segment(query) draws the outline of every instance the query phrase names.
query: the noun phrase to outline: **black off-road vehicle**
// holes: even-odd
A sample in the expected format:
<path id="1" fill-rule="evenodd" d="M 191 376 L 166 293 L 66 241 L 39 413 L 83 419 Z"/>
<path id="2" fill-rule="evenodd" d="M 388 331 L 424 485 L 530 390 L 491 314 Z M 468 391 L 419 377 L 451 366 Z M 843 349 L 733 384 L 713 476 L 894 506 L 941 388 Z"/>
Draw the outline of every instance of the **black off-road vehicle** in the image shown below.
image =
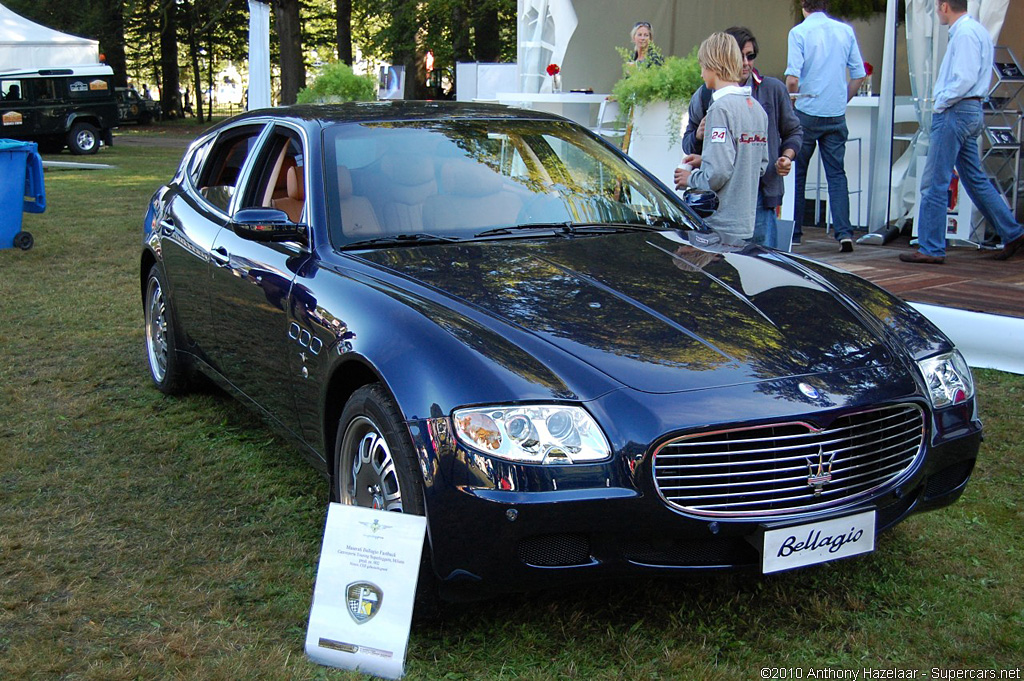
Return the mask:
<path id="1" fill-rule="evenodd" d="M 113 145 L 112 129 L 118 125 L 118 107 L 114 92 L 112 70 L 108 65 L 97 64 L 10 71 L 0 73 L 0 115 L 2 119 L 0 137 L 38 142 L 43 153 L 55 153 L 67 146 L 72 154 L 80 155 L 97 153 L 101 143 Z"/>
<path id="2" fill-rule="evenodd" d="M 118 103 L 118 114 L 120 123 L 137 123 L 141 125 L 147 125 L 156 120 L 160 120 L 162 116 L 162 111 L 160 103 L 147 97 L 143 97 L 139 92 L 132 88 L 126 88 L 116 87 L 115 92 Z"/>

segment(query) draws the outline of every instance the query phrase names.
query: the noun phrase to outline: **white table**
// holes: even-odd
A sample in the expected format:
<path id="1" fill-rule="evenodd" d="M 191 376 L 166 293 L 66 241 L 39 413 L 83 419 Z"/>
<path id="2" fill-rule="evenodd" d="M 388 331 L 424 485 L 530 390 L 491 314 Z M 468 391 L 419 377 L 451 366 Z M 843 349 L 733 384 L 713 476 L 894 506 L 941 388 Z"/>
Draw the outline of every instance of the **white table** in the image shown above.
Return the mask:
<path id="1" fill-rule="evenodd" d="M 879 97 L 867 96 L 856 96 L 847 104 L 846 119 L 849 132 L 844 162 L 848 183 L 848 191 L 853 192 L 850 197 L 850 219 L 853 226 L 866 227 L 869 219 L 869 192 L 872 170 L 869 162 L 874 138 L 877 132 Z M 795 165 L 793 171 L 784 179 L 785 193 L 782 211 L 782 219 L 793 219 L 793 199 L 795 188 Z M 819 156 L 817 148 L 809 163 L 805 196 L 808 201 L 813 201 L 816 195 L 815 186 L 818 181 Z M 828 199 L 826 177 L 822 167 L 820 190 L 818 194 L 823 201 Z"/>
<path id="2" fill-rule="evenodd" d="M 558 114 L 587 127 L 595 127 L 598 107 L 610 94 L 572 93 L 522 93 L 498 92 L 495 96 L 495 100 L 502 104 Z"/>

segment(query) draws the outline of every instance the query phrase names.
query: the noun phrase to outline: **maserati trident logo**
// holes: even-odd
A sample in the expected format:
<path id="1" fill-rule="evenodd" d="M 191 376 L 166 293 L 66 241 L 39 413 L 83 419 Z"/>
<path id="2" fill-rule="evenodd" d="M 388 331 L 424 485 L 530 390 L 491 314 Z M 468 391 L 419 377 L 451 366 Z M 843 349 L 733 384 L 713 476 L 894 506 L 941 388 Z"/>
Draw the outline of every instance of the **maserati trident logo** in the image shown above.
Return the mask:
<path id="1" fill-rule="evenodd" d="M 807 462 L 809 475 L 807 485 L 813 488 L 816 497 L 821 495 L 825 485 L 829 483 L 832 479 L 832 469 L 834 460 L 836 456 L 836 452 L 825 452 L 823 446 L 819 446 L 819 451 L 816 456 L 804 457 Z"/>
<path id="2" fill-rule="evenodd" d="M 368 582 L 353 582 L 346 589 L 348 611 L 357 624 L 364 624 L 374 617 L 379 612 L 383 599 L 383 591 L 377 586 Z"/>
<path id="3" fill-rule="evenodd" d="M 811 399 L 818 399 L 822 396 L 819 391 L 811 385 L 805 382 L 801 382 L 798 384 L 798 388 L 802 394 Z"/>

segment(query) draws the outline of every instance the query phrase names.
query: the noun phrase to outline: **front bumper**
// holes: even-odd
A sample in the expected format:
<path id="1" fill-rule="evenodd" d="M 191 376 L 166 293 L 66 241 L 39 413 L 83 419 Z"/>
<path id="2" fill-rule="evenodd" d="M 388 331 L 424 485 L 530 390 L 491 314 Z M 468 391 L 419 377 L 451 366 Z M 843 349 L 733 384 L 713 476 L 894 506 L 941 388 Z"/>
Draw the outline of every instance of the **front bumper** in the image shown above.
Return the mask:
<path id="1" fill-rule="evenodd" d="M 602 464 L 552 467 L 514 465 L 475 453 L 453 440 L 447 418 L 428 419 L 411 424 L 416 446 L 433 465 L 425 489 L 432 564 L 445 598 L 460 599 L 641 573 L 654 574 L 699 570 L 760 569 L 758 542 L 765 524 L 778 518 L 740 518 L 718 519 L 695 516 L 669 506 L 658 494 L 653 484 L 651 453 L 669 431 L 645 418 L 643 409 L 624 431 L 609 433 L 616 455 Z M 924 451 L 908 474 L 854 504 L 786 518 L 793 522 L 808 522 L 876 509 L 876 533 L 884 531 L 913 514 L 946 506 L 962 495 L 973 469 L 982 436 L 973 400 L 938 414 L 928 411 Z M 590 405 L 603 423 L 601 412 L 623 413 L 622 394 L 599 406 Z"/>

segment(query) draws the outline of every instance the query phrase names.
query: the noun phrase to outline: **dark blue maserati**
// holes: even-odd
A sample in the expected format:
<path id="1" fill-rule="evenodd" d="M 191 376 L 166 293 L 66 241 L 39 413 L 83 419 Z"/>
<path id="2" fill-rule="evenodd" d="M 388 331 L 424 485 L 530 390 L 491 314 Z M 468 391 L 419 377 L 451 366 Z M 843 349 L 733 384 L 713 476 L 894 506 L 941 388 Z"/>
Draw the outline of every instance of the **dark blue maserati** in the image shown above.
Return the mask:
<path id="1" fill-rule="evenodd" d="M 965 490 L 982 435 L 971 373 L 950 340 L 903 302 L 856 276 L 798 256 L 725 241 L 707 228 L 686 201 L 588 130 L 555 116 L 485 105 L 397 102 L 257 110 L 220 123 L 192 143 L 173 179 L 155 193 L 146 215 L 139 272 L 149 366 L 157 389 L 179 394 L 203 373 L 266 418 L 328 476 L 334 501 L 425 515 L 429 531 L 422 585 L 447 597 L 466 597 L 602 577 L 741 567 L 773 572 L 871 552 L 878 534 L 912 514 L 950 504 Z"/>

